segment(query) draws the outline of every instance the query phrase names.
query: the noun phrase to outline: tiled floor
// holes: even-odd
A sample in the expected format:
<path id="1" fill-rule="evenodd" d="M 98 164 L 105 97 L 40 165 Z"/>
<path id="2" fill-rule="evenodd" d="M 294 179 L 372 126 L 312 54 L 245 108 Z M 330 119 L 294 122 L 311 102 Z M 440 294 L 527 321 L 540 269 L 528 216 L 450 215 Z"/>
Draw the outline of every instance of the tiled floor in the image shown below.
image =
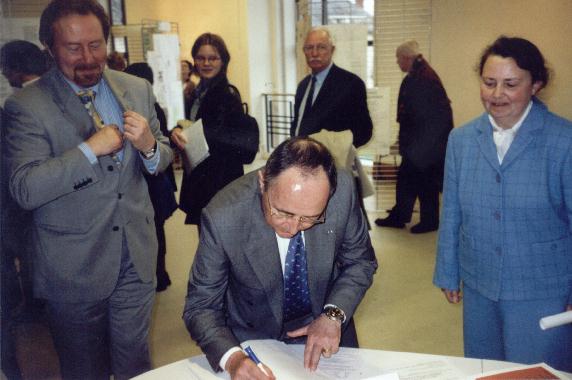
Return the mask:
<path id="1" fill-rule="evenodd" d="M 435 255 L 436 232 L 418 235 L 410 234 L 407 229 L 402 230 L 374 227 L 371 236 L 380 267 L 375 277 L 374 283 L 359 308 L 355 317 L 360 344 L 363 348 L 443 354 L 462 356 L 461 307 L 448 304 L 439 290 L 432 286 L 431 281 Z M 199 349 L 190 338 L 182 321 L 181 317 L 186 291 L 186 282 L 197 244 L 197 232 L 194 226 L 184 225 L 184 215 L 179 210 L 166 222 L 167 244 L 167 266 L 173 284 L 164 292 L 157 294 L 153 315 L 150 343 L 153 366 L 157 367 L 200 353 Z M 49 336 L 45 328 L 31 325 L 19 328 L 19 359 L 23 361 L 24 367 L 29 368 L 24 374 L 28 379 L 57 378 L 57 367 L 53 364 L 54 357 L 49 348 Z M 371 224 L 377 215 L 370 215 Z"/>

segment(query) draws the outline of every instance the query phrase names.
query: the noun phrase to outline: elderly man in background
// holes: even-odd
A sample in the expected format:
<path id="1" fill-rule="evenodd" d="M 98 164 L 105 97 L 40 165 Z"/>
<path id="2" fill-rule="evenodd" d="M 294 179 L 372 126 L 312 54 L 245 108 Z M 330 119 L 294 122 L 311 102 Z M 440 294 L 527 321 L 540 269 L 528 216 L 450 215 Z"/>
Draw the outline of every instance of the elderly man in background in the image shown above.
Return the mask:
<path id="1" fill-rule="evenodd" d="M 33 211 L 34 245 L 34 289 L 36 296 L 45 299 L 50 329 L 60 361 L 63 379 L 109 378 L 112 373 L 115 379 L 126 379 L 151 369 L 147 340 L 155 291 L 155 269 L 157 246 L 151 203 L 143 173 L 159 173 L 171 162 L 172 154 L 168 141 L 160 132 L 154 108 L 155 100 L 149 82 L 120 72 L 105 69 L 110 24 L 104 10 L 95 0 L 52 0 L 43 12 L 40 21 L 39 38 L 53 57 L 56 65 L 36 82 L 9 98 L 5 105 L 7 124 L 6 145 L 11 194 L 21 207 Z"/>
<path id="2" fill-rule="evenodd" d="M 415 202 L 419 197 L 420 205 L 420 222 L 411 228 L 411 233 L 418 234 L 437 230 L 439 226 L 439 193 L 442 187 L 444 160 L 448 135 L 453 127 L 452 111 L 448 97 L 439 77 L 419 51 L 419 44 L 415 41 L 408 41 L 399 46 L 396 51 L 397 62 L 401 70 L 407 74 L 401 84 L 398 100 L 397 120 L 400 124 L 399 137 L 399 152 L 402 158 L 398 173 L 396 192 L 396 204 L 385 219 L 376 219 L 375 224 L 383 227 L 404 228 L 406 223 L 410 222 Z"/>
<path id="3" fill-rule="evenodd" d="M 364 145 L 371 139 L 373 126 L 367 105 L 367 97 L 365 83 L 356 75 L 335 65 L 332 60 L 335 48 L 331 35 L 328 29 L 324 27 L 316 27 L 309 31 L 304 42 L 303 49 L 307 64 L 312 72 L 299 83 L 296 93 L 295 100 L 294 119 L 291 125 L 291 136 L 311 136 L 324 143 L 333 139 L 333 144 L 327 144 L 329 149 L 340 149 L 346 154 L 345 149 L 339 147 L 346 145 L 345 134 L 334 134 L 330 132 L 352 131 L 348 142 L 355 146 L 351 150 L 347 169 L 353 171 L 360 205 L 369 228 L 369 224 L 363 201 L 363 197 L 370 195 L 364 188 L 368 188 L 369 182 L 362 169 L 355 149 Z M 338 166 L 346 166 L 345 162 L 338 162 Z"/>

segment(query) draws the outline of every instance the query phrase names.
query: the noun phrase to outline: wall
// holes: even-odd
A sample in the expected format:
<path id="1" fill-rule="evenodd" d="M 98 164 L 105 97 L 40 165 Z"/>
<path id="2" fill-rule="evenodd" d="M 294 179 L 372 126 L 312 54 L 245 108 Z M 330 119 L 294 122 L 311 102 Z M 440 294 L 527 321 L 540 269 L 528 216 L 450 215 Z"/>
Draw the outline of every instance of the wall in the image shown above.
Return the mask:
<path id="1" fill-rule="evenodd" d="M 483 112 L 479 96 L 479 79 L 474 69 L 484 48 L 502 34 L 527 38 L 537 45 L 545 57 L 554 73 L 553 82 L 541 92 L 541 97 L 552 111 L 572 120 L 572 92 L 569 87 L 572 82 L 572 51 L 569 47 L 572 30 L 570 19 L 572 15 L 572 0 L 433 0 L 431 59 L 432 65 L 441 77 L 452 103 L 456 126 L 462 125 Z"/>
<path id="2" fill-rule="evenodd" d="M 167 1 L 147 0 L 125 0 L 126 15 L 128 24 L 139 24 L 144 19 L 167 21 L 178 23 L 182 58 L 190 58 L 190 50 L 195 39 L 201 34 L 207 31 L 218 34 L 224 39 L 231 56 L 231 61 L 229 67 L 229 80 L 238 87 L 244 99 L 250 99 L 249 73 L 248 40 L 247 27 L 248 23 L 247 6 L 247 0 L 171 0 Z"/>

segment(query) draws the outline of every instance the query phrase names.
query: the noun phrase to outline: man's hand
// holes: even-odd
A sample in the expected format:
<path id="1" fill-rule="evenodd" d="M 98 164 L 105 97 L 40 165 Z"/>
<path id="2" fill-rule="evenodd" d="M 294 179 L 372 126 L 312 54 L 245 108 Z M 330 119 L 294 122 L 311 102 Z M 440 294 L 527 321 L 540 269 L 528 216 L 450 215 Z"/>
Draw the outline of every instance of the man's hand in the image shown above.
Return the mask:
<path id="1" fill-rule="evenodd" d="M 114 153 L 122 149 L 123 143 L 123 138 L 119 129 L 116 125 L 105 125 L 105 126 L 92 135 L 86 142 L 89 147 L 96 157 L 98 157 Z"/>
<path id="2" fill-rule="evenodd" d="M 321 355 L 328 359 L 339 351 L 339 344 L 341 336 L 341 322 L 331 320 L 324 315 L 321 315 L 308 325 L 296 330 L 286 333 L 291 337 L 307 336 L 307 339 L 304 354 L 304 367 L 316 371 Z"/>
<path id="3" fill-rule="evenodd" d="M 136 149 L 142 152 L 146 152 L 152 149 L 155 145 L 156 141 L 150 129 L 147 121 L 144 117 L 133 111 L 129 110 L 123 114 L 124 118 L 124 137 L 131 142 Z"/>
<path id="4" fill-rule="evenodd" d="M 247 379 L 253 379 L 266 380 L 270 379 L 274 380 L 276 379 L 271 370 L 263 364 L 264 367 L 269 376 L 266 376 L 262 370 L 247 356 L 241 351 L 232 354 L 227 361 L 225 370 L 229 373 L 232 380 Z"/>
<path id="5" fill-rule="evenodd" d="M 177 127 L 172 130 L 171 137 L 172 142 L 180 149 L 183 150 L 188 141 L 182 131 L 182 128 L 178 127 Z"/>
<path id="6" fill-rule="evenodd" d="M 461 291 L 459 290 L 455 290 L 443 289 L 444 288 L 441 289 L 449 303 L 451 303 L 455 304 L 459 303 L 462 299 Z"/>
<path id="7" fill-rule="evenodd" d="M 571 305 L 567 305 L 567 311 L 572 311 L 572 303 Z"/>

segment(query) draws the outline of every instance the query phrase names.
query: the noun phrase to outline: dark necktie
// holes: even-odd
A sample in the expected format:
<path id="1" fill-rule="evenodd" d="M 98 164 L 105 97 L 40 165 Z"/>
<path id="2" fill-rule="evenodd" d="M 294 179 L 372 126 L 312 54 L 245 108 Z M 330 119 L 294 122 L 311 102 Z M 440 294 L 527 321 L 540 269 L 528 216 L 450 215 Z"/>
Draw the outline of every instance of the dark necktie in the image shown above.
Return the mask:
<path id="1" fill-rule="evenodd" d="M 286 256 L 284 274 L 284 321 L 290 321 L 294 319 L 299 318 L 311 312 L 311 305 L 309 288 L 308 283 L 308 276 L 306 254 L 301 232 L 291 238 Z"/>
<path id="2" fill-rule="evenodd" d="M 77 93 L 80 100 L 86 109 L 93 120 L 95 126 L 98 131 L 104 127 L 104 123 L 101 117 L 97 111 L 94 104 L 95 94 L 93 90 L 83 90 Z M 110 156 L 119 167 L 120 161 L 117 155 L 114 153 L 110 155 Z"/>
<path id="3" fill-rule="evenodd" d="M 307 117 L 312 107 L 314 94 L 316 79 L 316 77 L 312 75 L 311 78 L 311 83 L 310 87 L 306 101 L 303 115 L 302 120 Z"/>

